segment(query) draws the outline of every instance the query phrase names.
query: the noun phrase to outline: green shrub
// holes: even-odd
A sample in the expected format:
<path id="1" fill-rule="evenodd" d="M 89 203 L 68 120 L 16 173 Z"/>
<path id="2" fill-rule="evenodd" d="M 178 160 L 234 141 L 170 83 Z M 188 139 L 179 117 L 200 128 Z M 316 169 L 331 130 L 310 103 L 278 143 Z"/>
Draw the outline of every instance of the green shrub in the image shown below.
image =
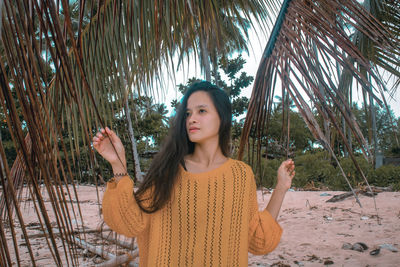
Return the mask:
<path id="1" fill-rule="evenodd" d="M 381 187 L 393 186 L 393 189 L 397 191 L 400 190 L 400 166 L 388 165 L 384 165 L 370 173 L 369 177 L 368 175 L 368 180 L 370 184 L 372 184 L 376 186 L 383 186 Z"/>
<path id="2" fill-rule="evenodd" d="M 360 184 L 365 184 L 365 180 L 363 178 L 361 174 L 356 167 L 352 159 L 350 158 L 339 158 L 339 161 L 347 178 L 352 186 L 355 187 Z M 369 175 L 373 172 L 373 166 L 362 156 L 356 156 L 355 159 L 367 180 Z M 337 170 L 340 181 L 331 184 L 332 188 L 336 190 L 348 190 L 349 187 L 342 174 L 338 166 Z"/>
<path id="3" fill-rule="evenodd" d="M 267 188 L 271 188 L 275 186 L 276 182 L 277 175 L 277 171 L 283 159 L 272 159 L 268 160 L 262 159 L 261 162 L 261 175 L 257 176 L 260 178 L 256 181 L 258 185 L 261 185 Z"/>
<path id="4" fill-rule="evenodd" d="M 330 178 L 335 175 L 335 169 L 327 158 L 328 154 L 325 152 L 308 152 L 304 154 L 296 157 L 294 159 L 296 166 L 296 176 L 293 182 L 293 187 L 303 187 L 312 181 L 317 186 L 325 184 Z M 284 161 L 283 157 L 282 159 L 262 160 L 261 169 L 261 174 L 259 179 L 257 182 L 263 186 L 270 188 L 275 186 L 276 181 L 277 171 L 280 165 Z"/>
<path id="5" fill-rule="evenodd" d="M 298 187 L 304 187 L 312 181 L 316 187 L 328 184 L 330 180 L 336 176 L 336 170 L 330 162 L 328 153 L 324 151 L 319 151 L 317 152 L 308 152 L 302 155 L 297 156 L 294 160 L 296 167 L 296 176 L 293 182 L 293 186 Z"/>
<path id="6" fill-rule="evenodd" d="M 340 169 L 337 165 L 336 161 L 329 156 L 328 152 L 324 151 L 312 151 L 295 157 L 296 171 L 296 175 L 292 185 L 301 188 L 312 182 L 317 187 L 327 187 L 331 190 L 349 190 L 349 187 Z M 400 190 L 400 166 L 386 165 L 374 170 L 373 166 L 367 162 L 363 156 L 356 156 L 356 160 L 368 181 L 371 185 L 386 187 L 392 185 L 394 190 Z M 273 188 L 276 183 L 277 170 L 284 159 L 261 160 L 261 175 L 256 174 L 257 180 L 257 184 L 269 188 Z M 355 166 L 351 158 L 339 158 L 340 163 L 346 176 L 353 188 L 359 185 L 365 185 L 365 182 L 360 173 Z"/>

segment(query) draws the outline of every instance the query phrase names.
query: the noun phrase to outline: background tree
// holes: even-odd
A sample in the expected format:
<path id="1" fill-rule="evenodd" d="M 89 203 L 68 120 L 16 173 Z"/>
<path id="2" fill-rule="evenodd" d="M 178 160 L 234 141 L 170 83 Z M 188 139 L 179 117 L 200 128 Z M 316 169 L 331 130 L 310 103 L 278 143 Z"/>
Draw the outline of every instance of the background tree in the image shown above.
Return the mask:
<path id="1" fill-rule="evenodd" d="M 303 120 L 301 115 L 289 108 L 290 123 L 289 134 L 290 132 L 289 141 L 289 147 L 290 149 L 289 154 L 293 154 L 294 151 L 298 152 L 295 154 L 303 154 L 304 152 L 312 150 L 313 148 L 314 139 Z M 283 157 L 287 155 L 286 151 L 287 135 L 282 135 L 282 129 L 284 125 L 283 114 L 281 107 L 281 102 L 278 102 L 273 111 L 271 116 L 269 130 L 269 143 L 268 141 L 269 146 L 268 151 L 276 156 Z M 281 148 L 278 150 L 275 148 Z"/>
<path id="2" fill-rule="evenodd" d="M 380 149 L 386 154 L 390 152 L 394 147 L 398 147 L 396 140 L 397 135 L 399 134 L 398 129 L 398 119 L 396 120 L 394 125 L 391 118 L 396 118 L 390 106 L 386 107 L 380 107 L 376 105 L 374 109 L 375 110 L 377 139 L 377 144 Z M 354 104 L 353 107 L 353 111 L 356 117 L 359 122 L 361 130 L 366 137 L 370 131 L 369 118 L 368 113 L 365 113 L 365 107 L 358 108 L 358 105 Z M 396 129 L 397 127 L 397 132 L 393 132 L 393 127 Z"/>
<path id="3" fill-rule="evenodd" d="M 213 72 L 213 78 L 212 82 L 217 85 L 226 92 L 231 101 L 232 105 L 232 113 L 235 119 L 244 114 L 247 109 L 248 101 L 247 97 L 240 96 L 242 90 L 248 87 L 253 81 L 253 77 L 242 71 L 243 67 L 246 62 L 239 54 L 236 58 L 232 59 L 228 59 L 224 57 L 219 59 L 219 68 L 217 72 Z M 183 96 L 192 84 L 202 80 L 194 77 L 190 78 L 186 84 L 178 84 L 178 90 Z M 176 109 L 178 102 L 176 99 L 171 102 L 171 106 Z M 222 71 L 224 76 L 228 78 L 227 83 L 221 76 L 221 71 Z"/>
<path id="4" fill-rule="evenodd" d="M 149 158 L 160 149 L 161 143 L 167 135 L 169 127 L 169 118 L 167 117 L 168 111 L 165 105 L 154 103 L 153 97 L 143 96 L 138 96 L 135 98 L 129 98 L 129 105 L 134 108 L 130 110 L 131 114 L 132 123 L 134 130 L 134 136 L 136 141 L 138 154 L 139 154 L 141 170 L 146 173 L 149 164 Z M 121 116 L 117 114 L 113 122 L 113 127 L 121 138 L 122 141 L 127 151 L 130 151 L 132 144 L 129 137 L 127 121 L 124 116 Z M 132 155 L 131 153 L 127 153 L 128 170 L 134 170 Z M 101 168 L 107 167 L 106 161 L 104 166 L 103 164 Z"/>
<path id="5" fill-rule="evenodd" d="M 191 35 L 194 27 L 194 31 L 196 46 L 198 48 L 194 48 L 188 41 L 192 37 L 182 38 L 182 46 L 185 53 L 180 55 L 183 57 L 186 53 L 190 53 L 194 51 L 198 55 L 198 59 L 206 81 L 211 81 L 212 77 L 212 72 L 216 72 L 218 68 L 220 58 L 229 56 L 236 52 L 240 53 L 244 51 L 248 53 L 247 41 L 248 37 L 248 30 L 251 24 L 251 20 L 242 15 L 242 12 L 236 13 L 227 12 L 227 7 L 229 7 L 230 3 L 217 0 L 219 1 L 213 1 L 213 5 L 219 5 L 218 15 L 216 14 L 218 23 L 220 23 L 218 29 L 211 27 L 206 28 L 202 26 L 202 20 L 197 18 L 202 11 L 198 10 L 198 7 L 195 7 L 192 13 L 192 17 L 185 18 L 190 29 L 183 28 L 183 35 Z M 258 3 L 249 3 L 255 8 L 260 8 L 262 4 Z"/>

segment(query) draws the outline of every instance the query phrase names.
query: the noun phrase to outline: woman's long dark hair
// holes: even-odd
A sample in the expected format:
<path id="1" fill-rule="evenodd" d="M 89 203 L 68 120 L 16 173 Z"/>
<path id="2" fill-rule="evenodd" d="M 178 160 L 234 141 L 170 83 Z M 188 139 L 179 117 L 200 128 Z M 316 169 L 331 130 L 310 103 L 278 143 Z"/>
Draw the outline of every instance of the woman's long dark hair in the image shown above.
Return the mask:
<path id="1" fill-rule="evenodd" d="M 148 171 L 135 195 L 139 207 L 146 213 L 153 213 L 160 209 L 170 200 L 172 191 L 177 178 L 180 164 L 184 165 L 184 156 L 193 153 L 195 144 L 189 140 L 186 128 L 186 117 L 187 101 L 191 94 L 198 91 L 203 91 L 209 94 L 218 113 L 220 118 L 219 139 L 219 145 L 224 155 L 228 157 L 230 153 L 230 135 L 232 120 L 231 104 L 227 95 L 224 91 L 209 82 L 203 81 L 192 84 L 185 94 L 179 106 L 168 135 L 164 144 L 160 151 L 154 158 Z M 150 191 L 150 194 L 146 193 Z"/>

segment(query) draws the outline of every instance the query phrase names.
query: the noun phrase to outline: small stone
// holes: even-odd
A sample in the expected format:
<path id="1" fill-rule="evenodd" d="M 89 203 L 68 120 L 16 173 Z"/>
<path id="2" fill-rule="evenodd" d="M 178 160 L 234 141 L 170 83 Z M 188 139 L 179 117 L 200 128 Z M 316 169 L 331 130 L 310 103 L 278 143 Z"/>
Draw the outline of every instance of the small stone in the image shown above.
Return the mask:
<path id="1" fill-rule="evenodd" d="M 368 246 L 364 243 L 360 242 L 356 242 L 358 243 L 353 244 L 352 249 L 353 250 L 361 252 L 366 251 L 364 250 L 368 249 Z"/>
<path id="2" fill-rule="evenodd" d="M 331 196 L 331 194 L 324 192 L 325 193 L 321 193 L 320 196 Z"/>
<path id="3" fill-rule="evenodd" d="M 345 243 L 342 245 L 342 249 L 347 250 L 351 250 L 353 246 L 351 246 L 353 245 L 349 243 Z"/>
<path id="4" fill-rule="evenodd" d="M 331 265 L 335 263 L 331 260 L 325 260 L 324 263 L 324 265 Z"/>
<path id="5" fill-rule="evenodd" d="M 387 249 L 390 251 L 394 252 L 398 252 L 398 249 L 392 245 L 387 243 L 381 245 L 378 247 L 382 248 Z"/>
<path id="6" fill-rule="evenodd" d="M 321 259 L 317 256 L 314 254 L 312 255 L 307 255 L 308 259 L 306 260 L 311 261 L 320 261 Z"/>
<path id="7" fill-rule="evenodd" d="M 379 254 L 380 252 L 380 248 L 376 248 L 378 249 L 375 249 L 371 251 L 370 250 L 370 255 L 375 256 Z"/>
<path id="8" fill-rule="evenodd" d="M 361 242 L 357 242 L 357 244 L 359 244 L 364 248 L 362 249 L 367 250 L 368 248 L 368 247 L 365 243 Z"/>
<path id="9" fill-rule="evenodd" d="M 364 220 L 368 220 L 370 218 L 367 216 L 363 216 L 359 219 Z"/>
<path id="10" fill-rule="evenodd" d="M 355 243 L 352 247 L 352 250 L 359 251 L 359 252 L 363 252 L 364 250 L 362 246 L 356 243 L 356 245 Z"/>

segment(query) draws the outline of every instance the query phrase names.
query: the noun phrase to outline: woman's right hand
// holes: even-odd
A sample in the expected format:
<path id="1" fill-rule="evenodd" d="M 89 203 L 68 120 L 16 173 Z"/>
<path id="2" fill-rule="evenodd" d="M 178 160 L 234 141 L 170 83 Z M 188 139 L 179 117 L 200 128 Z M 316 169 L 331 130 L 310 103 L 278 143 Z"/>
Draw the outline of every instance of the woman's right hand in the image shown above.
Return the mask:
<path id="1" fill-rule="evenodd" d="M 101 156 L 109 162 L 112 166 L 114 170 L 114 173 L 122 173 L 126 172 L 126 163 L 125 150 L 121 141 L 119 137 L 115 134 L 116 133 L 107 127 L 105 129 L 101 129 L 93 138 L 93 146 Z M 115 148 L 114 150 L 113 145 Z"/>

